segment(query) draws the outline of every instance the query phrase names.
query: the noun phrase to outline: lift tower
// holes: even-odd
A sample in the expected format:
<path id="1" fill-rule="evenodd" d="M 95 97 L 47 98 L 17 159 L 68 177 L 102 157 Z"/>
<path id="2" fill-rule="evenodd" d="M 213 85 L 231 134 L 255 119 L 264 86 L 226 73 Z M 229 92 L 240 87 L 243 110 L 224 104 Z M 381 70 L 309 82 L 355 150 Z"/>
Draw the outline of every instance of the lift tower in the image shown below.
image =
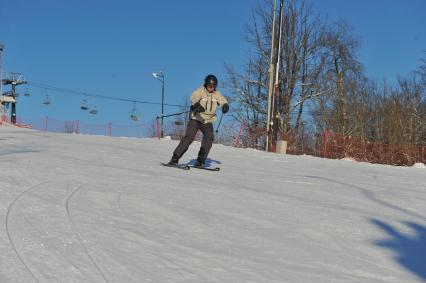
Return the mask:
<path id="1" fill-rule="evenodd" d="M 11 91 L 5 92 L 3 95 L 6 100 L 5 101 L 6 103 L 10 103 L 11 105 L 11 109 L 10 120 L 12 124 L 16 124 L 16 99 L 19 95 L 16 91 L 16 86 L 23 84 L 28 84 L 26 83 L 28 82 L 23 79 L 23 75 L 20 73 L 11 73 L 9 77 L 9 78 L 1 80 L 4 85 L 11 85 Z"/>

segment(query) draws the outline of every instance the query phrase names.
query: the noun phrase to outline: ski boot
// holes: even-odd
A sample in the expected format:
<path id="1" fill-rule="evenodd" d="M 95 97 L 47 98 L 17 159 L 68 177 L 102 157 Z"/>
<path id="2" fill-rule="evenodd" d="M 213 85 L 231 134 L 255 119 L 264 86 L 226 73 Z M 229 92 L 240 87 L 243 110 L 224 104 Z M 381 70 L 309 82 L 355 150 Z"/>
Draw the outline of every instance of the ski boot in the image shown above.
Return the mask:
<path id="1" fill-rule="evenodd" d="M 167 164 L 173 166 L 178 166 L 178 160 L 179 160 L 178 156 L 174 154 L 171 159 Z"/>
<path id="2" fill-rule="evenodd" d="M 194 165 L 193 166 L 197 168 L 203 168 L 204 166 L 204 160 L 200 159 L 202 158 L 197 158 L 197 159 Z"/>

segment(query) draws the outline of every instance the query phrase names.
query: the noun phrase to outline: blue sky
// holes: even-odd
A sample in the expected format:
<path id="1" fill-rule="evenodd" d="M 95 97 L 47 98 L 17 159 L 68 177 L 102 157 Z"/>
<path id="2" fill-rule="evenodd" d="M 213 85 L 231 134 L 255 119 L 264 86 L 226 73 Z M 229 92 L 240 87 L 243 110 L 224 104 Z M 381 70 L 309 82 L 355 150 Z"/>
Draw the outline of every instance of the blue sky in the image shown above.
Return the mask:
<path id="1" fill-rule="evenodd" d="M 245 40 L 244 26 L 249 23 L 252 10 L 261 0 L 225 0 L 207 1 L 199 0 L 171 1 L 146 0 L 98 1 L 17 0 L 2 2 L 0 6 L 0 43 L 4 44 L 3 72 L 22 72 L 28 81 L 48 84 L 53 86 L 107 96 L 161 103 L 161 83 L 152 77 L 152 72 L 162 70 L 165 75 L 165 102 L 169 104 L 185 104 L 191 92 L 201 84 L 205 75 L 214 72 L 222 81 L 225 77 L 224 62 L 239 67 L 244 64 L 249 48 Z M 426 47 L 426 0 L 375 0 L 365 1 L 313 0 L 314 9 L 330 22 L 343 18 L 354 28 L 354 35 L 360 39 L 361 45 L 359 56 L 369 76 L 378 79 L 386 78 L 393 82 L 398 74 L 405 75 L 417 67 Z M 94 116 L 80 110 L 80 104 L 84 97 L 37 88 L 29 86 L 32 97 L 19 97 L 18 116 L 36 118 L 47 115 L 57 119 L 72 119 L 95 123 L 113 122 L 123 124 L 133 124 L 129 117 L 133 104 L 88 98 L 89 103 L 96 106 L 100 112 Z M 162 111 L 160 105 L 137 105 L 141 115 L 141 122 L 149 121 Z M 42 104 L 46 92 L 50 97 L 52 104 L 47 107 Z M 179 112 L 179 107 L 165 107 L 165 113 Z M 24 93 L 25 87 L 20 87 L 20 93 Z"/>
<path id="2" fill-rule="evenodd" d="M 314 0 L 313 2 L 316 9 L 329 22 L 333 22 L 340 18 L 346 20 L 353 28 L 354 35 L 359 39 L 361 46 L 359 53 L 359 57 L 366 70 L 370 78 L 381 79 L 385 78 L 390 81 L 395 81 L 397 75 L 406 75 L 418 67 L 420 58 L 426 57 L 426 37 L 426 1 L 422 0 L 367 0 L 349 1 L 327 0 Z"/>

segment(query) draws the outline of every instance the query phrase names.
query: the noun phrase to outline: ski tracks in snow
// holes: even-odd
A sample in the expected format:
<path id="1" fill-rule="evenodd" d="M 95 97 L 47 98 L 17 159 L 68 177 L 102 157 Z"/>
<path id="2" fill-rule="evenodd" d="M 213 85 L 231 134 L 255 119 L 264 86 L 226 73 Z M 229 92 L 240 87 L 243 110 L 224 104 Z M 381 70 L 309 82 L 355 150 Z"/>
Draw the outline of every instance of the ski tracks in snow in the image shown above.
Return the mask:
<path id="1" fill-rule="evenodd" d="M 104 280 L 105 282 L 109 282 L 105 275 L 101 269 L 93 258 L 88 251 L 77 229 L 77 227 L 74 221 L 70 212 L 70 203 L 74 195 L 83 188 L 83 185 L 81 185 L 76 188 L 73 191 L 67 198 L 66 201 L 66 205 L 65 205 L 68 218 L 72 226 L 73 231 L 76 236 L 78 241 L 82 248 L 84 252 L 95 267 Z"/>
<path id="2" fill-rule="evenodd" d="M 30 194 L 34 190 L 40 188 L 49 183 L 49 181 L 45 181 L 31 186 L 27 188 L 18 194 L 12 201 L 9 205 L 7 209 L 4 223 L 7 236 L 10 244 L 14 252 L 21 263 L 29 273 L 36 282 L 40 282 L 40 281 L 27 263 L 20 251 L 18 249 L 12 236 L 11 229 L 10 230 L 11 222 L 11 214 L 17 202 L 25 195 Z M 65 203 L 65 208 L 68 220 L 71 225 L 72 232 L 76 237 L 79 244 L 81 246 L 84 253 L 99 273 L 105 282 L 109 282 L 104 273 L 94 259 L 90 254 L 81 237 L 71 213 L 70 206 L 71 201 L 76 194 L 82 189 L 85 183 L 74 188 L 71 193 L 67 197 Z M 82 273 L 84 272 L 67 259 L 66 259 L 69 263 L 73 265 L 78 271 Z M 28 221 L 25 216 L 23 217 Z"/>
<path id="3" fill-rule="evenodd" d="M 7 236 L 11 246 L 13 250 L 17 256 L 19 260 L 24 266 L 31 275 L 36 281 L 36 282 L 40 282 L 38 279 L 23 259 L 23 258 L 17 249 L 10 232 L 9 224 L 10 214 L 15 204 L 24 194 L 28 193 L 32 190 L 37 188 L 49 182 L 43 182 L 38 184 L 31 186 L 23 191 L 15 197 L 11 203 L 9 205 L 7 209 L 5 220 L 5 227 Z"/>

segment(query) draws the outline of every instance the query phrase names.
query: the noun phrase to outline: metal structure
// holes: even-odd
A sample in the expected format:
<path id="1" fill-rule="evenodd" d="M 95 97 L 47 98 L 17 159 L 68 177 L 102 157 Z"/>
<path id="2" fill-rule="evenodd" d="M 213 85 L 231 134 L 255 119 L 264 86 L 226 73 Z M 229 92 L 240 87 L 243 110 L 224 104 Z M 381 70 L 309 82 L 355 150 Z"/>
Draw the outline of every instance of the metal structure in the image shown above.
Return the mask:
<path id="1" fill-rule="evenodd" d="M 16 86 L 18 86 L 22 84 L 27 84 L 27 81 L 25 81 L 23 75 L 20 73 L 10 73 L 8 77 L 8 78 L 2 80 L 3 85 L 11 85 L 11 91 L 8 92 L 4 94 L 4 98 L 2 100 L 2 104 L 5 103 L 10 103 L 11 105 L 11 113 L 10 120 L 12 124 L 16 124 L 16 97 L 20 96 L 16 92 Z"/>

